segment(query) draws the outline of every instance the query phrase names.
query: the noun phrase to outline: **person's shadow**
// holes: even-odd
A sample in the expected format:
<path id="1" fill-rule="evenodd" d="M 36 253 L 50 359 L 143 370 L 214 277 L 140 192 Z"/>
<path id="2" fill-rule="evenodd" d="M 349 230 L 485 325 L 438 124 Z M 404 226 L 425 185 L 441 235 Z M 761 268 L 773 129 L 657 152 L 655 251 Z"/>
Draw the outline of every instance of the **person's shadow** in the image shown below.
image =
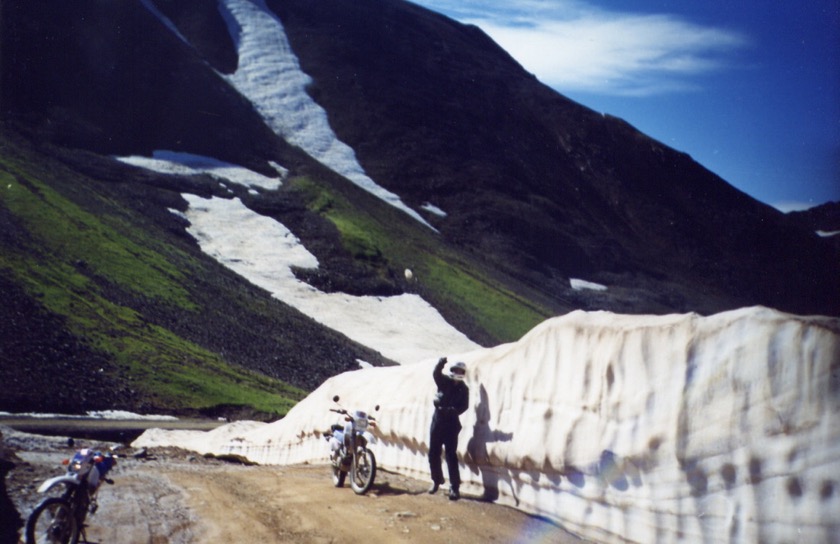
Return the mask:
<path id="1" fill-rule="evenodd" d="M 498 500 L 499 490 L 500 471 L 505 470 L 500 466 L 492 466 L 487 444 L 491 442 L 511 441 L 514 434 L 491 429 L 489 423 L 491 417 L 487 392 L 482 384 L 479 391 L 480 395 L 479 403 L 476 409 L 476 419 L 472 435 L 467 444 L 466 463 L 472 472 L 481 474 L 484 490 L 482 499 L 488 501 Z"/>

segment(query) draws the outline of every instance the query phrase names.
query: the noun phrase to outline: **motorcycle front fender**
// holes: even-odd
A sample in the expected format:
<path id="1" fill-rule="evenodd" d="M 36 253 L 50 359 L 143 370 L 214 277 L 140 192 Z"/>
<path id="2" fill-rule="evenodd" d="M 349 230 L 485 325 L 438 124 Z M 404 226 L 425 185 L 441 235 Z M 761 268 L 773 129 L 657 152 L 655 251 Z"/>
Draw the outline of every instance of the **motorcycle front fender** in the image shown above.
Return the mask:
<path id="1" fill-rule="evenodd" d="M 69 487 L 80 485 L 77 477 L 73 475 L 64 475 L 51 478 L 42 483 L 37 491 L 40 493 L 45 493 L 59 485 L 65 485 Z"/>
<path id="2" fill-rule="evenodd" d="M 368 431 L 364 431 L 363 435 L 368 445 L 375 445 L 376 443 L 376 438 L 373 434 Z"/>

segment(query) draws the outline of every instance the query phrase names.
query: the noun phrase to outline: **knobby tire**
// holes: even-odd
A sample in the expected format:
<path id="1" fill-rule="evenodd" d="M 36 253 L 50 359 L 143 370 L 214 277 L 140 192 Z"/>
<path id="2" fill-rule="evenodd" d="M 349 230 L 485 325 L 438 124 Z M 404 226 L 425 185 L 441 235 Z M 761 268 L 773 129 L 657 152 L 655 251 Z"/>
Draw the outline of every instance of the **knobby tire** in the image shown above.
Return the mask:
<path id="1" fill-rule="evenodd" d="M 351 487 L 356 494 L 364 494 L 372 487 L 376 473 L 376 463 L 374 455 L 370 449 L 365 448 L 356 455 L 351 471 Z"/>
<path id="2" fill-rule="evenodd" d="M 343 471 L 339 468 L 334 465 L 331 467 L 332 471 L 332 477 L 333 483 L 336 487 L 340 488 L 344 486 L 344 484 L 347 473 Z"/>
<path id="3" fill-rule="evenodd" d="M 27 520 L 25 531 L 26 544 L 52 543 L 57 542 L 64 544 L 78 544 L 80 533 L 73 510 L 72 505 L 62 498 L 50 497 L 41 502 L 33 511 Z"/>

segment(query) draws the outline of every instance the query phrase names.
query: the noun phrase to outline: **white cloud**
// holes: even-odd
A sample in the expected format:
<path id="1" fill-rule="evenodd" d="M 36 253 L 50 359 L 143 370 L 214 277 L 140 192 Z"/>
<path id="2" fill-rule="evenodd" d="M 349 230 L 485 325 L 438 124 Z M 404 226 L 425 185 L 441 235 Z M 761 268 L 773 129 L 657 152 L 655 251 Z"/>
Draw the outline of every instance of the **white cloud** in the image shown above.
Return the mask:
<path id="1" fill-rule="evenodd" d="M 532 72 L 543 82 L 562 91 L 581 91 L 617 95 L 649 95 L 697 88 L 696 77 L 724 67 L 729 63 L 730 54 L 739 50 L 748 43 L 745 37 L 733 31 L 695 24 L 670 14 L 636 14 L 603 11 L 579 2 L 538 0 L 501 4 L 485 0 L 467 3 L 457 8 L 446 1 L 430 0 L 422 3 L 465 22 L 479 26 L 528 70 Z"/>

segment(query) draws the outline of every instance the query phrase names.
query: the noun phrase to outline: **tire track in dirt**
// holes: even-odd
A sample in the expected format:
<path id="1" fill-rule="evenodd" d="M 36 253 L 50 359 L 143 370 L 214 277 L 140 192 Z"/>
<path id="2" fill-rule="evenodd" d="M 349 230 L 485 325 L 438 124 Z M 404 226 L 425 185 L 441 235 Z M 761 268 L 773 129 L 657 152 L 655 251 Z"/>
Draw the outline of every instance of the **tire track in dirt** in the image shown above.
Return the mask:
<path id="1" fill-rule="evenodd" d="M 357 496 L 348 488 L 333 488 L 327 466 L 305 465 L 282 467 L 247 467 L 223 465 L 193 470 L 165 470 L 166 477 L 185 490 L 188 507 L 200 523 L 194 528 L 197 542 L 282 542 L 316 544 L 337 542 L 353 544 L 427 543 L 526 542 L 546 541 L 563 543 L 580 541 L 555 525 L 506 507 L 467 498 L 457 502 L 449 501 L 442 492 L 434 496 L 428 495 L 426 483 L 381 470 L 372 489 L 367 495 Z"/>
<path id="2" fill-rule="evenodd" d="M 347 487 L 334 488 L 328 465 L 252 466 L 229 463 L 173 448 L 155 448 L 139 459 L 127 451 L 109 475 L 116 483 L 100 487 L 98 512 L 88 517 L 86 533 L 90 544 L 187 544 L 212 542 L 317 544 L 331 543 L 386 544 L 398 543 L 451 544 L 530 542 L 577 543 L 582 541 L 559 527 L 511 508 L 466 497 L 456 502 L 449 501 L 444 490 L 433 496 L 425 492 L 429 484 L 379 468 L 372 490 L 360 497 Z M 10 496 L 24 519 L 44 497 L 34 491 L 45 479 L 63 473 L 61 459 L 71 453 L 64 440 L 19 434 L 8 439 L 20 460 L 6 481 Z M 75 447 L 99 447 L 90 442 Z"/>

